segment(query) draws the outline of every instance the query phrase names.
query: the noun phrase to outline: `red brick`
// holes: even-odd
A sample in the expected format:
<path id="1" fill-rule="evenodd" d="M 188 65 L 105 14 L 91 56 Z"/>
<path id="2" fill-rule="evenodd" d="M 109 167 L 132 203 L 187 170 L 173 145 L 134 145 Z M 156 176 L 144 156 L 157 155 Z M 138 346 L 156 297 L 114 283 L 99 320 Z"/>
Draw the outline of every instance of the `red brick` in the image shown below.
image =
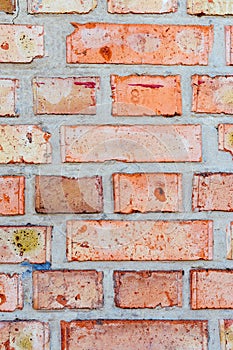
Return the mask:
<path id="1" fill-rule="evenodd" d="M 49 142 L 50 134 L 42 130 L 42 128 L 36 125 L 0 125 L 0 131 L 1 135 L 0 142 L 0 163 L 27 163 L 32 164 L 51 163 L 52 158 L 51 156 L 52 150 L 51 145 Z"/>
<path id="2" fill-rule="evenodd" d="M 226 64 L 230 66 L 231 65 L 233 65 L 233 47 L 232 42 L 233 30 L 233 26 L 225 26 L 225 35 L 226 53 Z"/>
<path id="3" fill-rule="evenodd" d="M 135 212 L 173 212 L 182 211 L 182 174 L 162 173 L 125 174 L 113 174 L 114 202 L 114 211 L 116 212 L 128 214 Z"/>
<path id="4" fill-rule="evenodd" d="M 233 309 L 233 297 L 232 293 L 233 279 L 233 270 L 193 270 L 190 272 L 191 288 L 191 303 L 192 309 L 225 309 L 223 308 Z"/>
<path id="5" fill-rule="evenodd" d="M 171 12 L 176 12 L 178 8 L 178 1 L 176 0 L 170 0 L 166 1 L 162 0 L 155 0 L 157 1 L 151 0 L 138 0 L 130 1 L 112 0 L 108 0 L 108 12 L 113 13 L 157 13 L 159 14 Z"/>
<path id="6" fill-rule="evenodd" d="M 52 310 L 68 308 L 69 309 L 95 309 L 103 306 L 103 291 L 102 282 L 103 276 L 102 272 L 98 272 L 93 270 L 85 270 L 81 271 L 69 270 L 61 270 L 59 271 L 35 271 L 33 274 L 33 307 L 36 309 Z"/>
<path id="7" fill-rule="evenodd" d="M 117 307 L 124 308 L 154 308 L 159 306 L 162 307 L 182 306 L 182 271 L 142 271 L 138 272 L 134 271 L 114 271 L 115 293 L 115 303 Z"/>
<path id="8" fill-rule="evenodd" d="M 193 181 L 193 210 L 200 211 L 224 211 L 229 212 L 233 211 L 233 173 L 205 173 L 203 174 L 195 174 Z"/>
<path id="9" fill-rule="evenodd" d="M 61 150 L 63 162 L 102 162 L 110 160 L 114 160 L 126 162 L 200 162 L 202 158 L 201 125 L 111 125 L 76 125 L 72 126 L 61 126 Z"/>
<path id="10" fill-rule="evenodd" d="M 17 98 L 17 89 L 19 84 L 18 80 L 14 79 L 0 79 L 0 116 L 3 117 L 13 117 L 17 116 L 17 110 L 16 106 Z"/>
<path id="11" fill-rule="evenodd" d="M 23 215 L 25 210 L 25 201 L 24 196 L 25 182 L 25 178 L 22 176 L 0 176 L 0 215 Z"/>
<path id="12" fill-rule="evenodd" d="M 44 55 L 44 37 L 43 26 L 25 25 L 20 25 L 0 24 L 0 62 L 5 63 L 29 63 L 35 58 L 42 58 Z"/>
<path id="13" fill-rule="evenodd" d="M 0 263 L 13 263 L 20 263 L 24 261 L 27 261 L 34 264 L 42 264 L 47 262 L 51 260 L 50 253 L 52 227 L 38 226 L 0 226 L 0 244 L 1 248 L 0 253 Z"/>
<path id="14" fill-rule="evenodd" d="M 38 213 L 97 213 L 102 212 L 103 208 L 102 179 L 99 176 L 79 178 L 72 178 L 57 176 L 36 176 L 35 208 Z"/>
<path id="15" fill-rule="evenodd" d="M 201 259 L 208 260 L 212 259 L 213 240 L 212 233 L 213 230 L 211 221 L 104 221 L 75 220 L 67 222 L 67 257 L 68 261 L 110 261 L 133 260 L 137 261 L 176 260 L 197 260 Z"/>
<path id="16" fill-rule="evenodd" d="M 16 274 L 12 275 L 0 273 L 0 311 L 3 312 L 11 312 L 16 310 L 17 309 L 22 309 L 23 307 L 23 295 L 22 284 L 19 275 Z"/>
<path id="17" fill-rule="evenodd" d="M 187 9 L 189 14 L 202 15 L 232 15 L 233 13 L 233 1 L 231 0 L 188 0 L 187 5 Z"/>
<path id="18" fill-rule="evenodd" d="M 78 0 L 68 0 L 70 1 L 62 0 L 28 0 L 28 12 L 32 14 L 43 13 L 78 13 L 80 14 L 89 12 L 95 8 L 97 4 L 97 0 L 84 0 L 86 1 Z"/>
<path id="19" fill-rule="evenodd" d="M 157 115 L 173 116 L 182 114 L 182 100 L 180 82 L 180 76 L 138 76 L 134 75 L 128 76 L 123 76 L 112 75 L 111 78 L 112 95 L 113 99 L 112 114 L 115 116 L 138 116 L 146 115 L 150 116 Z"/>
<path id="20" fill-rule="evenodd" d="M 164 25 L 144 24 L 126 24 L 94 23 L 81 24 L 77 23 L 72 23 L 75 28 L 74 32 L 67 37 L 67 63 L 111 63 L 134 64 L 174 65 L 207 65 L 209 53 L 211 50 L 213 39 L 213 26 Z"/>
<path id="21" fill-rule="evenodd" d="M 232 350 L 233 346 L 233 320 L 221 320 L 219 321 L 220 335 L 221 349 L 224 350 Z"/>
<path id="22" fill-rule="evenodd" d="M 100 350 L 119 350 L 126 349 L 131 350 L 154 349 L 166 349 L 187 350 L 191 349 L 200 350 L 207 350 L 207 339 L 208 335 L 207 326 L 207 321 L 187 321 L 183 320 L 175 321 L 139 320 L 137 321 L 125 320 L 86 320 L 82 321 L 61 322 L 62 342 L 62 350 L 87 350 L 91 349 Z"/>
<path id="23" fill-rule="evenodd" d="M 1 0 L 0 5 L 0 11 L 1 11 L 12 14 L 15 10 L 16 8 L 16 4 L 15 0 Z"/>
<path id="24" fill-rule="evenodd" d="M 232 94 L 233 86 L 233 76 L 218 76 L 214 77 L 193 75 L 192 79 L 193 93 L 193 103 L 192 110 L 197 113 L 214 113 L 218 114 L 222 113 L 229 114 L 233 114 L 233 92 Z"/>
<path id="25" fill-rule="evenodd" d="M 34 113 L 37 114 L 96 114 L 96 92 L 99 85 L 99 79 L 91 77 L 85 78 L 79 78 L 36 78 L 33 80 L 34 102 Z"/>
<path id="26" fill-rule="evenodd" d="M 0 327 L 1 331 L 0 334 L 0 348 L 4 350 L 18 349 L 19 350 L 50 350 L 49 337 L 49 327 L 48 323 L 41 322 L 37 321 L 16 321 L 0 321 Z"/>
<path id="27" fill-rule="evenodd" d="M 233 124 L 219 124 L 218 128 L 219 138 L 219 150 L 227 152 L 230 152 L 233 156 Z"/>

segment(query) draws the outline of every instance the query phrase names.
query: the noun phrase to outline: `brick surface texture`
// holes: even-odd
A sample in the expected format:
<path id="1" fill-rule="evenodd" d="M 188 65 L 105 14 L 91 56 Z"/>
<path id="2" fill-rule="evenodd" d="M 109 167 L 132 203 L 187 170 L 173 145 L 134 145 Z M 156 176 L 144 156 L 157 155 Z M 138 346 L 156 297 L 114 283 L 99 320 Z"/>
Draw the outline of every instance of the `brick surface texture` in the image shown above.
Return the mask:
<path id="1" fill-rule="evenodd" d="M 0 0 L 0 350 L 233 350 L 233 70 L 233 0 Z"/>

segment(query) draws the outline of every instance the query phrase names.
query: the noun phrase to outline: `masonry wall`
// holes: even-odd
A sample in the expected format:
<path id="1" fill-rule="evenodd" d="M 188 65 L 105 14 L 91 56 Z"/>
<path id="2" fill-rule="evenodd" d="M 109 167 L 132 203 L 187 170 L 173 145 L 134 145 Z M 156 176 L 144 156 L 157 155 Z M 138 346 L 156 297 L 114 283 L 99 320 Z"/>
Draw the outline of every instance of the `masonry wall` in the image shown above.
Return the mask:
<path id="1" fill-rule="evenodd" d="M 86 0 L 17 0 L 1 0 L 0 5 L 0 246 L 0 348 L 7 350 L 146 349 L 233 350 L 233 264 L 233 216 L 233 127 L 232 28 L 233 1 L 207 0 L 158 0 L 154 1 Z"/>

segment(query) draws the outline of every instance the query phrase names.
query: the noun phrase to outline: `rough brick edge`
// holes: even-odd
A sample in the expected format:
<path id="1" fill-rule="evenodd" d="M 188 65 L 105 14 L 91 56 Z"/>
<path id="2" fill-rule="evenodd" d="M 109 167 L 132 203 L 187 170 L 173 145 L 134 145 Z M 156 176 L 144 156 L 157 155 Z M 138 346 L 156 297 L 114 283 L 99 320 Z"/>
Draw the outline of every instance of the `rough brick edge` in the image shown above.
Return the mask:
<path id="1" fill-rule="evenodd" d="M 121 286 L 120 276 L 126 273 L 135 272 L 135 274 L 138 273 L 163 273 L 168 275 L 172 273 L 176 273 L 177 285 L 177 304 L 172 306 L 168 306 L 162 307 L 160 308 L 164 308 L 168 307 L 169 309 L 173 307 L 182 307 L 182 298 L 183 280 L 182 275 L 183 277 L 183 271 L 181 270 L 171 270 L 167 271 L 163 270 L 142 270 L 138 271 L 130 270 L 126 270 L 122 271 L 118 270 L 114 270 L 113 272 L 114 290 L 114 302 L 116 307 L 123 309 L 154 309 L 158 308 L 159 305 L 155 307 L 143 306 L 145 307 L 134 307 L 120 306 L 119 294 L 120 284 Z"/>
<path id="2" fill-rule="evenodd" d="M 227 342 L 225 331 L 225 320 L 219 320 L 219 329 L 220 345 L 222 350 L 226 350 L 226 346 Z"/>
<path id="3" fill-rule="evenodd" d="M 199 86 L 198 81 L 199 79 L 199 75 L 193 75 L 191 78 L 191 83 L 193 92 L 192 93 L 192 112 L 198 113 L 198 102 Z"/>
<path id="4" fill-rule="evenodd" d="M 194 174 L 193 176 L 193 180 L 192 197 L 192 211 L 200 211 L 199 204 L 199 186 L 201 174 Z"/>
<path id="5" fill-rule="evenodd" d="M 198 276 L 198 272 L 201 270 L 191 270 L 190 273 L 190 305 L 192 310 L 194 310 L 198 309 L 198 303 L 197 292 Z"/>
<path id="6" fill-rule="evenodd" d="M 6 310 L 1 310 L 1 314 L 3 312 L 12 312 L 18 310 L 22 310 L 24 305 L 24 294 L 22 280 L 19 274 L 15 273 L 13 274 L 7 273 L 9 274 L 5 274 L 9 279 L 16 279 L 17 283 L 16 281 L 17 291 L 16 290 L 17 299 L 16 304 L 14 309 Z M 4 273 L 0 273 L 0 274 L 4 274 Z"/>
<path id="7" fill-rule="evenodd" d="M 19 84 L 19 80 L 17 79 L 4 78 L 0 80 L 8 81 L 12 81 L 14 85 L 14 113 L 12 114 L 0 115 L 1 118 L 10 117 L 18 117 L 19 115 L 19 113 L 17 113 L 18 94 Z"/>
<path id="8" fill-rule="evenodd" d="M 213 260 L 213 251 L 214 245 L 213 228 L 213 221 L 209 220 L 206 220 L 206 221 L 208 225 L 208 238 L 209 236 L 208 245 L 208 254 L 206 258 L 203 260 Z"/>
<path id="9" fill-rule="evenodd" d="M 50 15 L 57 14 L 76 14 L 80 15 L 83 14 L 87 14 L 94 10 L 97 6 L 97 0 L 93 0 L 93 4 L 91 8 L 89 10 L 81 12 L 77 11 L 62 11 L 62 13 L 61 13 L 57 11 L 33 11 L 32 7 L 32 3 L 28 0 L 28 4 L 27 8 L 28 14 L 33 15 L 37 15 L 37 14 L 41 15 L 46 14 L 52 14 Z"/>
<path id="10" fill-rule="evenodd" d="M 233 222 L 230 222 L 230 224 L 227 228 L 226 231 L 226 235 L 227 251 L 227 258 L 228 260 L 232 260 L 233 258 Z"/>
<path id="11" fill-rule="evenodd" d="M 225 26 L 225 38 L 226 54 L 226 65 L 228 66 L 232 65 L 232 53 L 231 44 L 232 26 Z"/>
<path id="12" fill-rule="evenodd" d="M 177 12 L 178 10 L 178 4 L 176 0 L 173 0 L 172 6 L 170 10 L 166 10 L 162 12 L 148 11 L 144 12 L 140 11 L 129 10 L 124 12 L 117 11 L 115 10 L 114 12 L 114 8 L 115 7 L 111 6 L 111 2 L 108 0 L 108 12 L 112 14 L 118 14 L 122 15 L 127 14 L 147 14 L 160 15 Z"/>
<path id="13" fill-rule="evenodd" d="M 13 14 L 15 12 L 16 8 L 16 0 L 11 0 L 12 4 L 12 9 L 10 10 L 4 10 L 0 11 L 0 13 L 3 12 L 7 14 Z"/>
<path id="14" fill-rule="evenodd" d="M 25 213 L 25 198 L 24 194 L 25 190 L 25 177 L 21 176 L 19 178 L 19 185 L 18 202 L 18 209 L 19 213 L 17 214 L 21 215 L 24 215 Z M 23 199 L 21 202 L 21 198 Z"/>

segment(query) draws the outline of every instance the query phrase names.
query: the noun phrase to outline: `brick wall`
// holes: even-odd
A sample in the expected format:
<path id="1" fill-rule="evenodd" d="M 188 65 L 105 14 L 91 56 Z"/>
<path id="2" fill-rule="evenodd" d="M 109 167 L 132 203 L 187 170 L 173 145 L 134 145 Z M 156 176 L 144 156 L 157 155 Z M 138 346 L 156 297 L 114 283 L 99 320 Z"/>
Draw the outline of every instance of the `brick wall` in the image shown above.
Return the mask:
<path id="1" fill-rule="evenodd" d="M 233 122 L 232 27 L 233 0 L 134 0 L 129 1 L 113 0 L 0 0 L 0 318 L 0 349 L 5 350 L 103 350 L 141 349 L 166 350 L 233 350 L 233 215 Z"/>

